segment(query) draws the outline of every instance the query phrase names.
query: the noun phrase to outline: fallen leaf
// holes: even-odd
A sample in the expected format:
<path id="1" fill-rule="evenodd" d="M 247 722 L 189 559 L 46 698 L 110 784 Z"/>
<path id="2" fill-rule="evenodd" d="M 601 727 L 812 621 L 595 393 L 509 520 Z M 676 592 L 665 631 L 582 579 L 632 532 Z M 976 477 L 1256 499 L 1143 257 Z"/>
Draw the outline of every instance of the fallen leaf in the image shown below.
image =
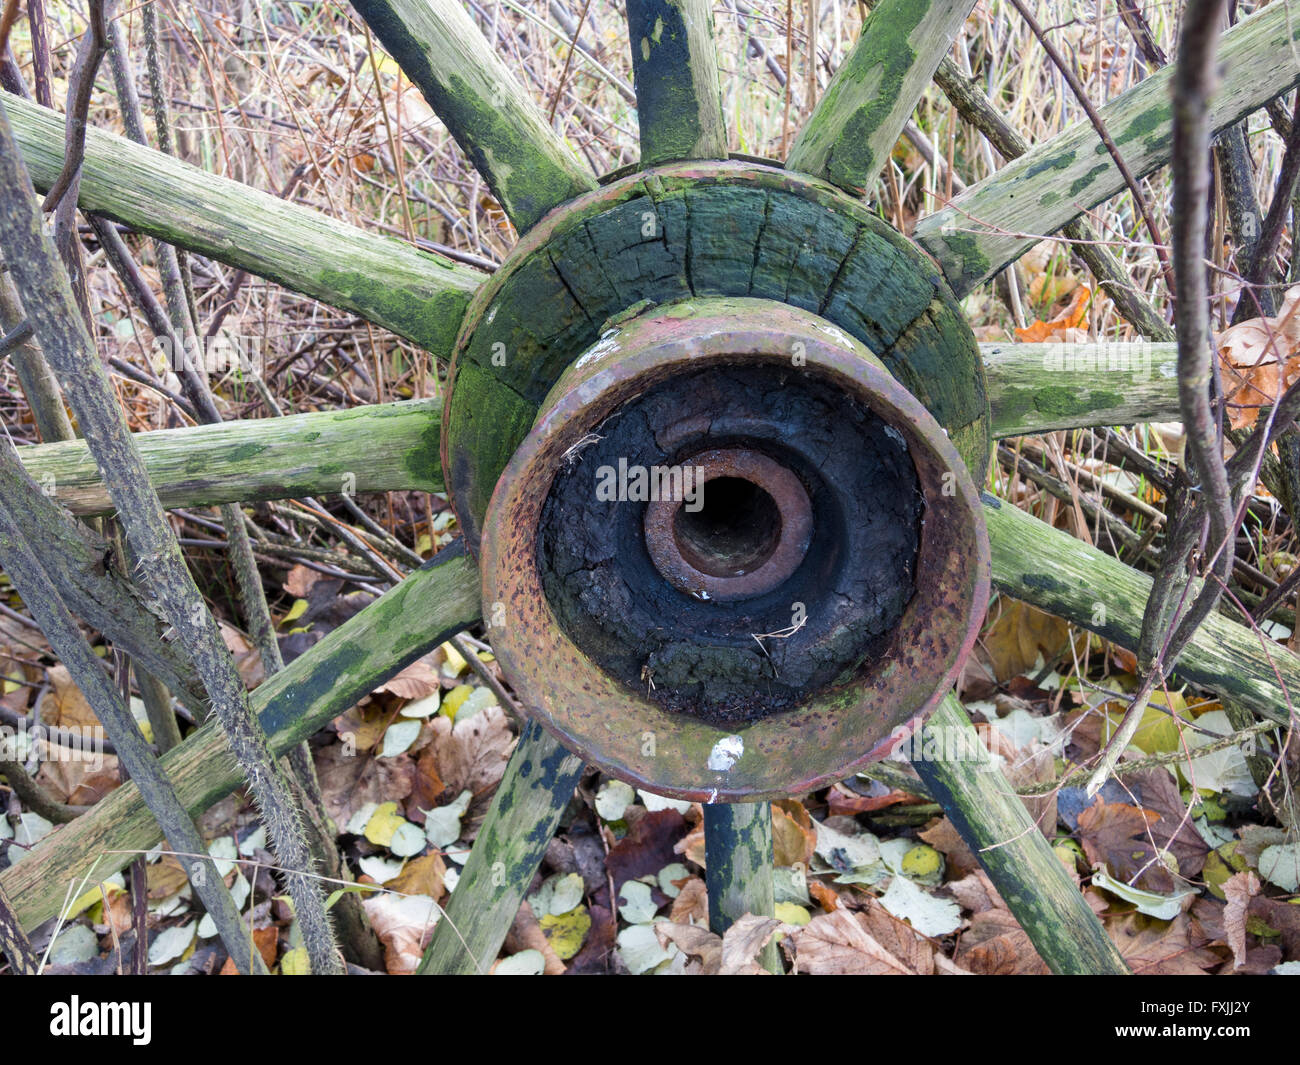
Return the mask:
<path id="1" fill-rule="evenodd" d="M 1170 922 L 1161 921 L 1138 914 L 1129 914 L 1123 918 L 1107 922 L 1107 931 L 1134 975 L 1202 975 L 1221 961 L 1218 955 L 1206 948 L 1208 941 L 1199 937 L 1193 942 L 1190 922 L 1184 913 Z"/>
<path id="2" fill-rule="evenodd" d="M 1238 969 L 1245 965 L 1246 957 L 1247 914 L 1251 899 L 1260 892 L 1260 880 L 1249 870 L 1231 876 L 1223 885 L 1226 902 L 1223 919 L 1227 942 L 1233 954 L 1233 968 Z"/>
<path id="3" fill-rule="evenodd" d="M 492 706 L 464 721 L 454 723 L 446 717 L 438 717 L 432 722 L 433 737 L 431 745 L 434 750 L 438 774 L 447 787 L 457 792 L 468 789 L 478 802 L 484 801 L 500 781 L 515 741 L 505 712 L 500 706 Z"/>
<path id="4" fill-rule="evenodd" d="M 832 913 L 815 916 L 805 927 L 792 933 L 799 970 L 816 975 L 858 974 L 863 975 L 928 975 L 933 973 L 933 948 L 910 927 L 892 917 L 873 899 L 869 899 L 865 910 L 853 913 L 841 907 Z"/>
<path id="5" fill-rule="evenodd" d="M 1005 908 L 998 907 L 974 914 L 969 927 L 962 933 L 954 959 L 957 964 L 976 974 L 985 975 L 1050 975 L 1050 970 L 1038 955 L 1027 934 L 1011 912 Z"/>
<path id="6" fill-rule="evenodd" d="M 385 965 L 389 974 L 394 975 L 413 973 L 418 965 L 424 949 L 431 938 L 433 930 L 440 916 L 435 900 L 426 896 L 398 895 L 386 892 L 362 899 L 362 904 L 376 934 L 385 948 Z"/>
<path id="7" fill-rule="evenodd" d="M 1092 297 L 1091 289 L 1083 285 L 1078 285 L 1072 292 L 1069 304 L 1049 321 L 1036 321 L 1025 327 L 1016 327 L 1014 331 L 1017 339 L 1023 342 L 1042 342 L 1054 339 L 1058 340 L 1066 339 L 1069 331 L 1084 328 L 1087 322 L 1089 305 Z"/>
<path id="8" fill-rule="evenodd" d="M 722 937 L 702 926 L 672 921 L 656 922 L 652 927 L 661 945 L 666 947 L 670 942 L 689 957 L 695 959 L 698 967 L 687 971 L 705 975 L 715 975 L 720 972 L 722 961 Z"/>
<path id="9" fill-rule="evenodd" d="M 794 799 L 787 799 L 772 803 L 772 831 L 774 843 L 775 865 L 779 867 L 802 866 L 806 868 L 815 850 L 817 835 L 810 815 L 802 803 Z"/>
<path id="10" fill-rule="evenodd" d="M 771 975 L 756 960 L 759 954 L 782 926 L 776 918 L 745 914 L 738 919 L 727 929 L 722 938 L 720 975 Z"/>

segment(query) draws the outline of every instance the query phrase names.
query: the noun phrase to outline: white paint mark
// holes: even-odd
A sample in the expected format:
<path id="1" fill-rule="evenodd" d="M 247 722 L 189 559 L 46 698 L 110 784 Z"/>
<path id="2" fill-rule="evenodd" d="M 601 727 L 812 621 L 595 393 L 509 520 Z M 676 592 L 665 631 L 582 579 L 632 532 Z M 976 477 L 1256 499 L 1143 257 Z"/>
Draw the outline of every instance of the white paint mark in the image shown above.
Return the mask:
<path id="1" fill-rule="evenodd" d="M 738 735 L 729 735 L 718 741 L 714 746 L 708 760 L 708 768 L 713 771 L 720 772 L 726 772 L 730 770 L 743 754 L 744 748 L 743 739 Z"/>

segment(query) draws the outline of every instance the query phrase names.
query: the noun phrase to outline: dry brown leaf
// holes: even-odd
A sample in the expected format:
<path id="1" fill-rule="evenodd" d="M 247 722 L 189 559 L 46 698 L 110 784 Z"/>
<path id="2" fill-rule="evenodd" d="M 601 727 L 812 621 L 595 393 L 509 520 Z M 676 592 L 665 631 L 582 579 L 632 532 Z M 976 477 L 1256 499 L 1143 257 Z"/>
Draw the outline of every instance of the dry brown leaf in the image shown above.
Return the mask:
<path id="1" fill-rule="evenodd" d="M 1201 975 L 1221 962 L 1221 958 L 1207 947 L 1209 941 L 1198 936 L 1193 938 L 1191 926 L 1186 914 L 1181 914 L 1171 922 L 1160 921 L 1137 914 L 1130 914 L 1120 920 L 1107 922 L 1107 931 L 1134 975 Z"/>
<path id="2" fill-rule="evenodd" d="M 1169 871 L 1159 859 L 1148 835 L 1151 826 L 1161 819 L 1158 813 L 1123 803 L 1108 803 L 1098 802 L 1083 811 L 1078 818 L 1079 838 L 1089 862 L 1093 865 L 1104 864 L 1110 876 L 1145 890 L 1168 893 L 1175 888 Z"/>
<path id="3" fill-rule="evenodd" d="M 987 664 L 998 682 L 1004 683 L 1033 668 L 1040 653 L 1046 658 L 1058 654 L 1066 644 L 1069 634 L 1067 623 L 1025 603 L 1004 596 L 999 598 L 1000 608 L 997 617 L 987 623 L 976 650 L 979 659 Z"/>
<path id="4" fill-rule="evenodd" d="M 681 840 L 674 846 L 674 852 L 702 868 L 706 867 L 706 854 L 704 826 L 702 822 L 697 825 Z"/>
<path id="5" fill-rule="evenodd" d="M 498 706 L 491 706 L 470 718 L 453 724 L 450 718 L 439 716 L 433 723 L 433 739 L 431 744 L 439 777 L 453 791 L 469 790 L 477 800 L 482 800 L 499 783 L 515 742 L 504 710 Z"/>
<path id="6" fill-rule="evenodd" d="M 954 959 L 956 963 L 976 974 L 987 975 L 1048 975 L 1050 970 L 1038 955 L 1027 934 L 1008 909 L 995 908 L 975 914 L 968 929 L 962 934 Z"/>
<path id="7" fill-rule="evenodd" d="M 346 745 L 335 743 L 316 751 L 315 759 L 322 792 L 328 814 L 340 828 L 346 825 L 354 812 L 368 802 L 381 803 L 388 801 L 401 802 L 411 791 L 415 767 L 407 754 L 391 758 L 375 758 L 361 752 L 349 754 Z"/>
<path id="8" fill-rule="evenodd" d="M 384 892 L 363 899 L 362 904 L 376 934 L 385 948 L 385 962 L 388 973 L 394 975 L 413 973 L 418 965 L 424 949 L 432 936 L 439 914 L 431 899 L 420 896 L 407 896 Z"/>
<path id="9" fill-rule="evenodd" d="M 782 923 L 775 918 L 746 914 L 734 922 L 722 936 L 720 975 L 772 975 L 755 961 L 759 954 L 771 939 L 782 927 Z"/>
<path id="10" fill-rule="evenodd" d="M 307 599 L 311 589 L 323 576 L 319 571 L 311 569 L 304 565 L 298 563 L 290 569 L 283 583 L 283 588 L 287 593 L 295 598 Z"/>
<path id="11" fill-rule="evenodd" d="M 793 932 L 791 937 L 796 946 L 799 971 L 817 975 L 859 974 L 864 975 L 928 975 L 934 972 L 933 947 L 907 925 L 894 919 L 873 899 L 868 899 L 867 909 L 855 913 L 841 908 L 829 914 L 817 915 L 804 927 Z"/>
<path id="12" fill-rule="evenodd" d="M 688 923 L 695 922 L 706 925 L 708 920 L 707 887 L 704 880 L 694 876 L 683 884 L 677 897 L 673 900 L 669 916 L 673 923 Z"/>
<path id="13" fill-rule="evenodd" d="M 85 774 L 69 795 L 67 800 L 70 805 L 92 806 L 120 785 L 121 779 L 115 756 L 105 756 L 103 769 Z"/>
<path id="14" fill-rule="evenodd" d="M 1006 909 L 1005 904 L 986 873 L 980 869 L 960 879 L 952 881 L 946 885 L 962 908 L 975 915 L 994 909 Z"/>
<path id="15" fill-rule="evenodd" d="M 689 958 L 697 960 L 698 967 L 689 971 L 702 975 L 717 975 L 722 966 L 723 942 L 722 937 L 710 931 L 704 926 L 674 921 L 654 923 L 653 928 L 661 946 L 666 947 L 671 941 Z"/>
<path id="16" fill-rule="evenodd" d="M 440 690 L 441 686 L 438 669 L 428 660 L 428 655 L 418 659 L 374 689 L 375 693 L 389 692 L 403 699 L 410 700 L 422 699 Z"/>
<path id="17" fill-rule="evenodd" d="M 1252 897 L 1259 894 L 1261 885 L 1257 876 L 1249 870 L 1236 873 L 1223 883 L 1223 889 L 1226 901 L 1223 914 L 1223 921 L 1226 940 L 1233 955 L 1233 968 L 1240 968 L 1245 964 L 1247 952 L 1246 935 L 1247 914 Z"/>
<path id="18" fill-rule="evenodd" d="M 807 809 L 796 799 L 785 799 L 772 803 L 772 828 L 774 844 L 775 865 L 779 867 L 789 867 L 800 865 L 806 868 L 812 857 L 816 844 L 816 832 Z"/>
<path id="19" fill-rule="evenodd" d="M 1247 427 L 1256 422 L 1261 406 L 1271 406 L 1280 394 L 1279 376 L 1283 377 L 1281 388 L 1289 387 L 1300 375 L 1300 285 L 1288 290 L 1277 316 L 1248 319 L 1232 326 L 1220 333 L 1217 341 L 1227 400 L 1230 424 L 1234 429 Z M 1279 361 L 1284 363 L 1279 374 Z"/>
<path id="20" fill-rule="evenodd" d="M 829 913 L 839 908 L 840 902 L 838 894 L 826 884 L 818 880 L 810 879 L 808 883 L 809 894 L 822 908 L 824 912 Z"/>
<path id="21" fill-rule="evenodd" d="M 920 838 L 944 855 L 947 868 L 950 876 L 956 878 L 967 876 L 981 870 L 979 864 L 966 841 L 956 829 L 949 818 L 943 817 L 918 834 Z"/>
<path id="22" fill-rule="evenodd" d="M 278 943 L 278 929 L 272 925 L 255 929 L 252 932 L 254 944 L 268 968 L 274 966 L 276 960 Z M 238 975 L 238 971 L 232 958 L 228 957 L 218 975 Z"/>
<path id="23" fill-rule="evenodd" d="M 435 899 L 441 899 L 445 891 L 444 878 L 447 869 L 440 853 L 434 852 L 407 862 L 398 876 L 386 882 L 385 887 L 402 894 L 415 895 L 426 895 Z"/>

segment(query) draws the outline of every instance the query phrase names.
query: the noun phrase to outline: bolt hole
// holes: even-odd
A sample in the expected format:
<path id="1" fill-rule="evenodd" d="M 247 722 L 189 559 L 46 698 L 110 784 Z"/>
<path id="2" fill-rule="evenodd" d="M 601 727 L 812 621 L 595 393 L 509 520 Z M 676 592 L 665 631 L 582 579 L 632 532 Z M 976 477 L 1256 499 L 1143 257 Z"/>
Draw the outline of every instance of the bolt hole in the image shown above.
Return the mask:
<path id="1" fill-rule="evenodd" d="M 693 512 L 679 506 L 674 516 L 674 539 L 683 558 L 698 570 L 713 577 L 730 578 L 741 576 L 762 565 L 775 551 L 780 541 L 782 520 L 778 505 L 768 492 L 749 480 L 733 477 L 719 477 L 707 481 L 703 487 L 701 508 Z"/>

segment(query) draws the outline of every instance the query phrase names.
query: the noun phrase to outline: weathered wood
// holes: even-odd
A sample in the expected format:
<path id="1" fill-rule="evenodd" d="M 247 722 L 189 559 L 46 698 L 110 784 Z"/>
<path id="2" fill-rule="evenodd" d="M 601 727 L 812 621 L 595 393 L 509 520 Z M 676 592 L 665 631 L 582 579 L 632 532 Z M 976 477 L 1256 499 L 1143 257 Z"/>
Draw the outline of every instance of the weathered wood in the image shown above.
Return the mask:
<path id="1" fill-rule="evenodd" d="M 976 735 L 962 705 L 949 693 L 931 716 L 919 737 L 910 740 L 913 767 L 966 841 L 1045 962 L 1058 974 L 1128 974 L 1127 966 L 1080 891 L 1027 810 Z"/>
<path id="2" fill-rule="evenodd" d="M 920 221 L 913 237 L 936 256 L 956 294 L 964 295 L 1047 235 L 1055 232 L 1079 214 L 1125 189 L 1124 179 L 1090 122 L 1082 120 L 956 197 L 950 206 Z M 1286 4 L 1273 4 L 1245 19 L 1224 35 L 1218 59 L 1222 75 L 1211 109 L 1211 123 L 1216 134 L 1300 83 L 1300 64 L 1296 62 L 1295 42 L 1300 40 L 1300 21 Z M 1140 177 L 1167 163 L 1171 149 L 1170 67 L 1163 68 L 1098 110 L 1132 174 Z"/>
<path id="3" fill-rule="evenodd" d="M 600 337 L 608 320 L 643 301 L 666 303 L 696 297 L 744 297 L 776 300 L 813 312 L 862 342 L 921 400 L 947 432 L 977 479 L 982 480 L 991 448 L 987 401 L 976 343 L 961 310 L 929 258 L 859 202 L 822 182 L 754 163 L 678 163 L 616 182 L 550 216 L 519 243 L 513 255 L 476 297 L 457 346 L 444 425 L 444 471 L 469 543 L 473 546 L 492 491 L 509 457 L 531 428 L 541 402 L 569 363 Z"/>
<path id="4" fill-rule="evenodd" d="M 1117 425 L 1179 419 L 1175 344 L 1136 341 L 1125 342 L 981 344 L 994 432 L 999 438 L 1086 426 Z"/>
<path id="5" fill-rule="evenodd" d="M 768 917 L 775 916 L 773 872 L 774 859 L 771 803 L 707 804 L 703 806 L 706 850 L 706 873 L 710 929 L 720 935 L 746 914 Z M 783 973 L 778 944 L 773 940 L 767 943 L 758 956 L 758 963 L 771 973 Z"/>
<path id="6" fill-rule="evenodd" d="M 399 402 L 257 420 L 240 421 L 134 434 L 152 483 L 166 508 L 175 508 L 342 493 L 349 494 L 407 489 L 434 492 L 443 491 L 439 449 L 442 403 L 441 398 Z M 87 447 L 80 441 L 19 447 L 18 453 L 30 475 L 75 515 L 111 514 L 112 502 Z"/>
<path id="7" fill-rule="evenodd" d="M 972 0 L 880 0 L 866 17 L 858 40 L 834 76 L 791 148 L 786 162 L 789 169 L 813 174 L 858 195 L 873 185 L 939 65 L 974 4 Z"/>
<path id="8" fill-rule="evenodd" d="M 991 543 L 993 581 L 1001 590 L 1129 649 L 1136 648 L 1152 579 L 1134 569 L 998 499 L 985 495 L 985 516 Z M 1212 613 L 1175 664 L 1174 674 L 1283 724 L 1289 722 L 1288 703 L 1300 695 L 1300 656 L 1220 614 Z"/>
<path id="9" fill-rule="evenodd" d="M 553 207 L 595 188 L 595 177 L 551 128 L 542 113 L 489 44 L 459 0 L 353 0 L 355 8 L 423 95 L 490 187 L 517 230 L 525 232 Z"/>
<path id="10" fill-rule="evenodd" d="M 166 508 L 178 508 L 315 495 L 411 490 L 444 491 L 439 453 L 441 399 L 425 399 L 257 420 L 140 433 L 135 437 L 153 482 Z M 1178 413 L 1172 344 L 1107 344 L 1083 345 L 988 343 L 979 345 L 986 372 L 993 435 L 1000 438 L 1095 425 L 1121 425 L 1176 418 Z M 17 450 L 29 474 L 75 515 L 111 514 L 112 503 L 83 441 L 21 447 Z"/>
<path id="11" fill-rule="evenodd" d="M 627 0 L 628 33 L 631 46 L 639 125 L 641 164 L 643 168 L 674 160 L 701 159 L 726 159 L 728 144 L 716 55 L 712 10 L 709 0 Z"/>
<path id="12" fill-rule="evenodd" d="M 468 300 L 485 276 L 441 256 L 416 250 L 404 242 L 336 221 L 319 212 L 210 173 L 133 142 L 93 128 L 88 130 L 78 201 L 83 209 L 109 216 L 137 230 L 271 280 L 336 307 L 351 310 L 439 355 L 449 355 Z M 35 186 L 46 191 L 62 169 L 64 124 L 62 115 L 0 91 L 9 120 Z"/>
<path id="13" fill-rule="evenodd" d="M 439 448 L 442 399 L 425 399 L 265 419 L 139 433 L 135 437 L 153 483 L 166 508 L 178 508 L 348 492 L 362 493 L 403 490 L 444 491 Z M 979 345 L 985 369 L 993 436 L 1009 437 L 1091 425 L 1122 425 L 1178 417 L 1173 344 L 1099 344 L 1083 345 L 988 343 Z M 17 449 L 27 471 L 75 515 L 111 514 L 112 503 L 84 442 L 23 446 Z"/>
<path id="14" fill-rule="evenodd" d="M 574 792 L 583 768 L 582 760 L 568 752 L 536 722 L 526 724 L 457 885 L 417 970 L 424 975 L 485 973 L 490 968 Z"/>
<path id="15" fill-rule="evenodd" d="M 450 548 L 336 629 L 253 692 L 251 699 L 273 750 L 280 754 L 301 742 L 399 670 L 477 620 L 480 612 L 478 572 L 460 548 Z M 92 810 L 56 831 L 0 875 L 0 887 L 10 895 L 23 926 L 31 929 L 56 913 L 69 884 L 92 872 L 96 881 L 119 869 L 160 840 L 160 833 L 133 782 L 127 782 L 108 795 Z M 160 760 L 186 810 L 197 814 L 245 782 L 216 723 L 208 723 Z"/>

